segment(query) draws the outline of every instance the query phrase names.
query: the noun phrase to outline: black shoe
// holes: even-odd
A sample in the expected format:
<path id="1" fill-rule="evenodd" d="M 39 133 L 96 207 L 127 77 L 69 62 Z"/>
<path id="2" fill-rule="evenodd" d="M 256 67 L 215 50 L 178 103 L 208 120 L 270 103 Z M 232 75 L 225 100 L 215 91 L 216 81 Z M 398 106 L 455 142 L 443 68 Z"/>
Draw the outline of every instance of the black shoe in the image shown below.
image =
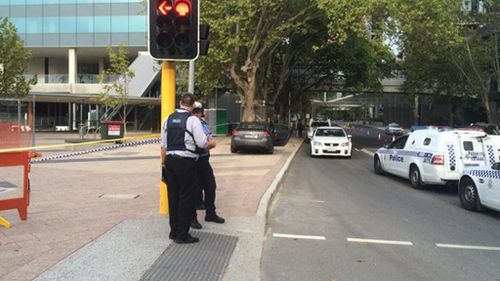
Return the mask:
<path id="1" fill-rule="evenodd" d="M 171 240 L 175 240 L 175 238 L 176 236 L 172 233 L 169 234 L 169 239 Z"/>
<path id="2" fill-rule="evenodd" d="M 222 224 L 225 222 L 225 219 L 215 214 L 213 215 L 207 216 L 205 217 L 205 221 L 213 222 L 217 223 Z"/>
<path id="3" fill-rule="evenodd" d="M 195 237 L 192 236 L 188 234 L 187 238 L 183 239 L 175 239 L 174 242 L 178 244 L 184 244 L 195 243 L 199 242 L 199 238 Z"/>
<path id="4" fill-rule="evenodd" d="M 202 229 L 202 225 L 196 220 L 192 220 L 190 223 L 190 227 L 194 229 Z"/>
<path id="5" fill-rule="evenodd" d="M 206 209 L 204 203 L 202 203 L 196 206 L 196 210 L 205 210 Z"/>

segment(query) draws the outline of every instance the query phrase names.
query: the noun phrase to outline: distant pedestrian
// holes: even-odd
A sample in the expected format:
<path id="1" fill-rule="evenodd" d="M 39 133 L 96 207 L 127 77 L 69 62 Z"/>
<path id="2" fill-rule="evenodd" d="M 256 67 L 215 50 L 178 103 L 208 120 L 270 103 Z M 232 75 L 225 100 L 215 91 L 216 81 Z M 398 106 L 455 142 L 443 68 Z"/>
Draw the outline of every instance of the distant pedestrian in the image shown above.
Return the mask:
<path id="1" fill-rule="evenodd" d="M 224 223 L 225 221 L 222 217 L 218 216 L 215 210 L 216 186 L 216 180 L 213 171 L 213 169 L 209 161 L 210 153 L 207 149 L 200 154 L 197 164 L 198 168 L 198 174 L 200 181 L 200 187 L 197 192 L 197 204 L 199 205 L 204 202 L 204 208 L 206 211 L 205 221 L 220 223 Z M 204 110 L 201 103 L 196 102 L 192 114 L 200 119 L 205 133 L 210 141 L 213 139 L 213 135 L 205 119 Z M 196 228 L 202 228 L 197 219 L 195 210 L 194 214 L 195 218 L 191 223 L 191 227 Z"/>
<path id="2" fill-rule="evenodd" d="M 297 125 L 297 127 L 298 137 L 301 138 L 303 137 L 303 133 L 304 127 L 302 122 L 303 121 L 299 119 Z"/>
<path id="3" fill-rule="evenodd" d="M 190 235 L 189 230 L 193 212 L 195 191 L 198 184 L 197 163 L 200 149 L 209 149 L 215 147 L 215 142 L 208 139 L 203 130 L 203 127 L 199 119 L 191 114 L 195 100 L 193 94 L 186 94 L 182 96 L 180 103 L 180 108 L 170 115 L 164 122 L 162 127 L 161 158 L 163 166 L 162 173 L 165 180 L 168 186 L 169 220 L 171 230 L 169 236 L 169 238 L 180 244 L 187 243 L 197 243 L 199 239 Z"/>

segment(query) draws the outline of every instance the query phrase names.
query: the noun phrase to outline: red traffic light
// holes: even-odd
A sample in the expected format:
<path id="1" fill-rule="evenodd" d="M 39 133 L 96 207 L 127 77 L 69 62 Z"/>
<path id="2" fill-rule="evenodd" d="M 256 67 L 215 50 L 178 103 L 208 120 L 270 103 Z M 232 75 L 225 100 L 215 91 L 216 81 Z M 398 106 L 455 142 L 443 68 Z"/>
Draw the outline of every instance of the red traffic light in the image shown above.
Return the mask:
<path id="1" fill-rule="evenodd" d="M 178 16 L 183 17 L 188 16 L 190 12 L 191 8 L 190 5 L 190 1 L 184 0 L 177 0 L 175 3 L 175 10 L 178 15 Z"/>
<path id="2" fill-rule="evenodd" d="M 172 6 L 170 6 L 168 2 L 165 0 L 163 1 L 162 1 L 158 7 L 158 12 L 162 15 L 167 15 L 168 13 L 168 12 L 172 10 Z"/>

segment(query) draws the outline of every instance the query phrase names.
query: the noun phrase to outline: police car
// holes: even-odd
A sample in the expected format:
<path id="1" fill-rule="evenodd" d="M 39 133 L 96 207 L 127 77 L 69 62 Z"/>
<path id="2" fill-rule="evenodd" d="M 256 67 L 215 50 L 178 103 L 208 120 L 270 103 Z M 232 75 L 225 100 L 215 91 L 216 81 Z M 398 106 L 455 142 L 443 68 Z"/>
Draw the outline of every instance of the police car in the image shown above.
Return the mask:
<path id="1" fill-rule="evenodd" d="M 377 150 L 374 157 L 374 169 L 377 174 L 389 173 L 409 179 L 414 188 L 423 188 L 426 184 L 441 185 L 458 182 L 466 167 L 475 167 L 494 163 L 500 161 L 500 143 L 483 132 L 451 129 L 421 129 L 399 138 L 389 145 Z"/>
<path id="2" fill-rule="evenodd" d="M 460 180 L 459 185 L 459 195 L 462 206 L 466 209 L 480 211 L 483 206 L 499 211 L 500 211 L 500 161 L 490 166 L 466 168 L 463 175 Z"/>
<path id="3" fill-rule="evenodd" d="M 328 127 L 333 125 L 329 119 L 311 119 L 309 123 L 309 127 L 307 131 L 307 137 L 306 142 L 310 141 L 311 140 L 316 129 L 316 128 L 321 127 Z"/>
<path id="4" fill-rule="evenodd" d="M 311 140 L 310 147 L 310 156 L 341 156 L 345 157 L 350 158 L 352 150 L 351 135 L 348 135 L 344 129 L 340 127 L 319 127 L 315 130 Z"/>

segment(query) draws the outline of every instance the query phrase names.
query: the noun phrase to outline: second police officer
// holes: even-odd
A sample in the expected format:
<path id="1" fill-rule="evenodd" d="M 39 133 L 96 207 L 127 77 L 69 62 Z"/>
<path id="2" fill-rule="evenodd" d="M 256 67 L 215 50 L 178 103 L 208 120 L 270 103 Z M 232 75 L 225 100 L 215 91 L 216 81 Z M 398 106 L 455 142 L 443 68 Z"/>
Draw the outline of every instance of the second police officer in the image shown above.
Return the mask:
<path id="1" fill-rule="evenodd" d="M 193 95 L 189 93 L 183 95 L 180 102 L 180 108 L 170 115 L 163 123 L 162 130 L 161 156 L 163 167 L 163 175 L 168 186 L 169 217 L 170 229 L 169 238 L 180 244 L 189 243 L 197 243 L 199 239 L 190 235 L 189 230 L 193 212 L 194 206 L 195 193 L 199 184 L 197 169 L 197 161 L 201 151 L 215 147 L 215 142 L 207 138 L 199 118 L 191 115 L 195 99 Z"/>
<path id="2" fill-rule="evenodd" d="M 212 167 L 211 166 L 209 161 L 210 157 L 210 152 L 206 150 L 201 153 L 198 162 L 197 160 L 198 171 L 198 175 L 200 182 L 199 188 L 196 192 L 197 194 L 195 198 L 197 206 L 204 203 L 204 209 L 206 210 L 205 221 L 219 223 L 224 223 L 225 221 L 222 217 L 218 216 L 215 210 L 216 186 L 216 182 Z M 195 102 L 194 108 L 192 114 L 200 119 L 205 133 L 210 141 L 213 139 L 213 135 L 205 118 L 204 109 L 201 103 Z M 191 222 L 191 227 L 198 229 L 202 227 L 199 223 L 196 217 L 196 211 L 194 211 L 194 218 Z"/>

